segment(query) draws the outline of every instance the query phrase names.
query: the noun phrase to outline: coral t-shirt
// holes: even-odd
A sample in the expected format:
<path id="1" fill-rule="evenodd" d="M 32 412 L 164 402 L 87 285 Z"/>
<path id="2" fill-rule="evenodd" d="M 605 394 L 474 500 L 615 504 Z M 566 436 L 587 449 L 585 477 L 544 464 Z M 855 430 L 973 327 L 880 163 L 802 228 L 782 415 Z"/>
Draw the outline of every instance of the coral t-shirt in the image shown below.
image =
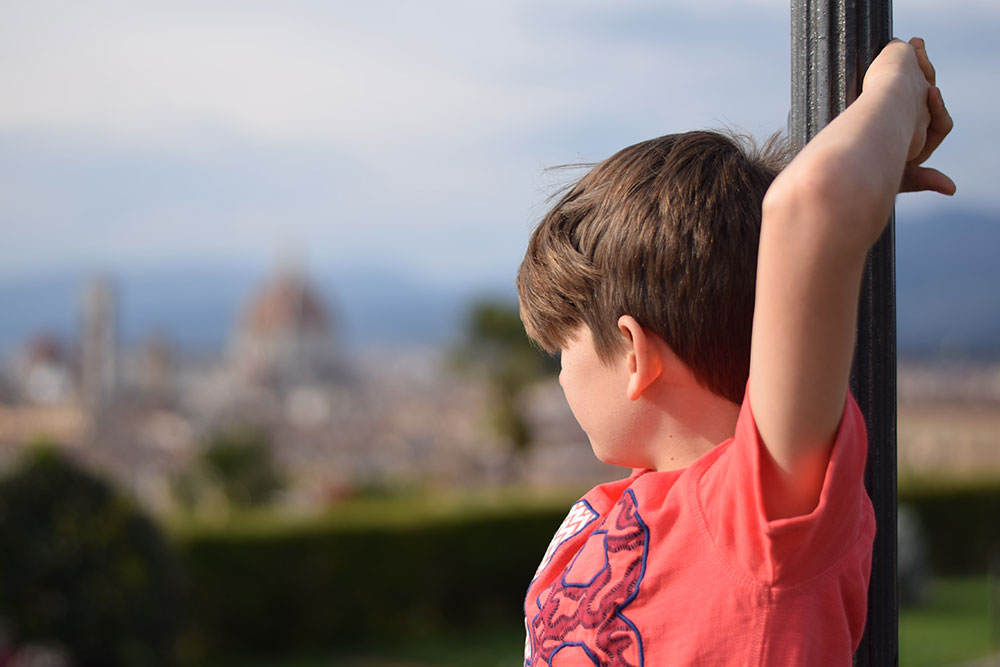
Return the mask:
<path id="1" fill-rule="evenodd" d="M 689 665 L 734 666 L 850 665 L 864 627 L 875 522 L 872 506 L 862 484 L 867 445 L 865 425 L 854 399 L 848 396 L 816 508 L 810 514 L 773 521 L 766 517 L 761 486 L 761 455 L 766 456 L 747 399 L 742 406 L 734 437 L 712 449 L 685 470 L 660 472 L 637 469 L 628 479 L 597 486 L 575 503 L 548 548 L 525 597 L 525 665 L 560 667 L 586 665 L 625 667 Z"/>

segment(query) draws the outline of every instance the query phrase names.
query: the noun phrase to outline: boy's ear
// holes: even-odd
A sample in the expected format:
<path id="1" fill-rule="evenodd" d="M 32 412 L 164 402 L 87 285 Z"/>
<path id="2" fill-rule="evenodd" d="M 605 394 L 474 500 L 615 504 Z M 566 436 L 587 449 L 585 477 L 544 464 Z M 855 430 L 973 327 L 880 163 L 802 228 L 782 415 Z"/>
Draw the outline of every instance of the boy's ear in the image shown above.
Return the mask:
<path id="1" fill-rule="evenodd" d="M 652 339 L 655 334 L 646 330 L 633 316 L 623 315 L 618 319 L 618 328 L 627 341 L 626 356 L 626 366 L 629 376 L 626 395 L 629 400 L 637 400 L 654 381 L 662 374 L 664 361 L 661 357 L 659 348 Z"/>

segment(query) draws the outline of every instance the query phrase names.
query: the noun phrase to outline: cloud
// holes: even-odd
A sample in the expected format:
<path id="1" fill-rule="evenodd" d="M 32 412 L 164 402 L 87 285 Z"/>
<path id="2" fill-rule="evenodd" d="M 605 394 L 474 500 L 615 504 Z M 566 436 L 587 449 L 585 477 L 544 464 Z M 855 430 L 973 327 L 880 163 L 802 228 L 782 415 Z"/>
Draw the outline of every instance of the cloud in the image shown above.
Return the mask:
<path id="1" fill-rule="evenodd" d="M 601 109 L 610 94 L 580 84 L 620 71 L 623 82 L 654 69 L 663 83 L 675 76 L 683 82 L 692 56 L 642 42 L 607 52 L 578 33 L 532 34 L 533 22 L 563 13 L 587 15 L 587 8 L 551 2 L 539 13 L 530 2 L 333 3 L 241 3 L 239 10 L 213 3 L 176 2 L 167 4 L 96 2 L 85 5 L 39 1 L 7 9 L 0 40 L 0 88 L 14 92 L 0 108 L 0 126 L 9 130 L 86 131 L 134 142 L 155 141 L 156 133 L 224 129 L 262 140 L 320 142 L 361 151 L 398 141 L 461 144 L 494 132 L 533 126 L 569 109 Z"/>
<path id="2" fill-rule="evenodd" d="M 378 3 L 321 5 L 248 3 L 232 10 L 210 3 L 145 4 L 100 2 L 84 5 L 40 2 L 20 6 L 5 18 L 0 55 L 0 86 L 15 93 L 0 109 L 0 126 L 10 129 L 90 131 L 140 142 L 153 133 L 167 129 L 223 128 L 264 140 L 323 142 L 335 145 L 364 146 L 405 137 L 472 132 L 494 120 L 514 125 L 544 113 L 552 93 L 544 89 L 519 90 L 516 99 L 510 93 L 517 80 L 487 80 L 492 55 L 512 58 L 498 66 L 517 68 L 517 58 L 531 58 L 530 50 L 519 42 L 508 12 L 492 12 L 493 16 L 464 16 L 455 2 L 420 7 L 402 2 L 388 9 Z M 474 33 L 474 45 L 462 36 Z"/>
<path id="3" fill-rule="evenodd" d="M 323 261 L 386 263 L 447 278 L 475 271 L 511 272 L 546 195 L 544 167 L 601 158 L 629 143 L 670 131 L 731 124 L 763 135 L 783 126 L 788 106 L 788 7 L 778 0 L 704 0 L 666 3 L 652 0 L 431 0 L 421 3 L 380 0 L 366 2 L 177 0 L 167 3 L 37 1 L 5 4 L 0 15 L 0 222 L 7 232 L 0 271 L 8 273 L 66 263 L 172 262 L 181 257 L 206 261 L 268 261 L 275 244 L 302 243 Z M 957 164 L 962 188 L 995 200 L 981 165 L 1000 148 L 987 135 L 998 100 L 986 83 L 1000 65 L 998 51 L 986 37 L 998 28 L 993 3 L 961 2 L 942 7 L 922 0 L 897 7 L 897 25 L 929 23 L 952 111 L 961 116 L 953 153 L 941 155 Z"/>

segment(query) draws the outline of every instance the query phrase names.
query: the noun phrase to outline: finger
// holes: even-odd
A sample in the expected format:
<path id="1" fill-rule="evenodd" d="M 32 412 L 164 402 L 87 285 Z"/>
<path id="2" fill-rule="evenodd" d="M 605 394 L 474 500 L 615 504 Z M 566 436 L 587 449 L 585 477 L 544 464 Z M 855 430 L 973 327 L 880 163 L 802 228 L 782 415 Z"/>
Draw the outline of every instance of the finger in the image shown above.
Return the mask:
<path id="1" fill-rule="evenodd" d="M 925 49 L 923 47 L 914 49 L 918 64 L 928 83 L 933 86 L 936 82 L 936 71 L 929 59 L 929 58 Z"/>
<path id="2" fill-rule="evenodd" d="M 919 155 L 911 161 L 915 164 L 920 164 L 932 154 L 954 127 L 954 122 L 945 106 L 940 89 L 932 86 L 928 91 L 928 108 L 931 117 L 927 130 L 925 143 Z"/>
<path id="3" fill-rule="evenodd" d="M 910 39 L 908 43 L 913 49 L 918 61 L 918 64 L 924 74 L 926 79 L 931 85 L 935 85 L 936 79 L 936 73 L 934 68 L 930 61 L 927 53 L 925 41 L 919 37 L 915 37 Z"/>
<path id="4" fill-rule="evenodd" d="M 907 167 L 900 189 L 901 192 L 912 192 L 931 191 L 950 196 L 955 194 L 957 187 L 953 180 L 943 173 L 935 169 L 912 165 Z"/>
<path id="5" fill-rule="evenodd" d="M 954 122 L 945 105 L 941 91 L 938 87 L 934 86 L 929 89 L 928 94 L 928 107 L 931 114 L 931 120 L 928 130 L 941 134 L 942 138 L 951 132 L 954 126 Z"/>

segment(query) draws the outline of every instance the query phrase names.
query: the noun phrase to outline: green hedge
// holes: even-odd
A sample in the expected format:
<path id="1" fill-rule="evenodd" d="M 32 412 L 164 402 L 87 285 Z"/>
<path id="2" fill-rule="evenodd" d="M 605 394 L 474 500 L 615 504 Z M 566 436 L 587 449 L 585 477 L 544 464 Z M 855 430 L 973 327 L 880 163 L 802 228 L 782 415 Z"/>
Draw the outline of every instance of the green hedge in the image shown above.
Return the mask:
<path id="1" fill-rule="evenodd" d="M 926 539 L 931 568 L 936 574 L 959 574 L 984 573 L 990 568 L 990 557 L 994 559 L 994 569 L 1000 566 L 1000 524 L 1000 480 L 984 480 L 975 482 L 953 483 L 921 482 L 900 482 L 899 502 L 912 508 L 918 517 Z"/>
<path id="2" fill-rule="evenodd" d="M 335 648 L 402 635 L 412 636 L 487 623 L 508 625 L 521 619 L 524 592 L 544 550 L 568 508 L 568 502 L 538 507 L 432 516 L 401 521 L 391 520 L 364 526 L 355 521 L 324 520 L 294 525 L 180 531 L 176 538 L 189 579 L 191 617 L 185 644 L 189 656 L 273 653 Z"/>
<path id="3" fill-rule="evenodd" d="M 187 527 L 173 531 L 188 580 L 190 618 L 184 646 L 188 657 L 280 653 L 335 649 L 400 636 L 417 636 L 485 624 L 506 625 L 519 622 L 525 588 L 545 548 L 572 501 L 568 500 L 429 510 L 404 499 L 394 499 L 383 504 L 347 509 L 325 518 L 294 523 L 279 519 Z M 899 500 L 914 509 L 925 532 L 931 567 L 936 574 L 986 572 L 990 549 L 1000 546 L 1000 481 L 970 485 L 901 483 Z"/>

